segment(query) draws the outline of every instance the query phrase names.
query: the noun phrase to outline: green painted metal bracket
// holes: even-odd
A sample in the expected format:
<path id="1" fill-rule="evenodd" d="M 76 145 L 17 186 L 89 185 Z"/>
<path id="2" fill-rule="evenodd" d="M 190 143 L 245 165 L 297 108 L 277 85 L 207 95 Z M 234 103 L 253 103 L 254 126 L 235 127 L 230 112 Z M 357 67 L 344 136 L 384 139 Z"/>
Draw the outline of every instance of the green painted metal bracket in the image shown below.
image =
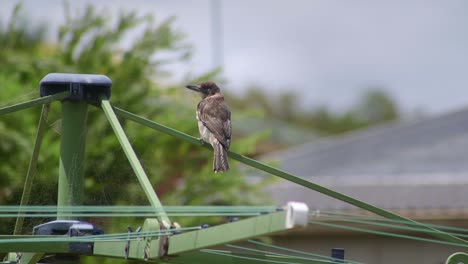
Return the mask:
<path id="1" fill-rule="evenodd" d="M 0 109 L 0 115 L 1 115 L 25 109 L 39 105 L 46 104 L 48 104 L 54 101 L 61 100 L 69 96 L 69 92 L 67 91 L 68 92 L 63 92 L 52 95 L 39 98 L 35 99 L 25 102 L 14 105 L 1 108 Z"/>
<path id="2" fill-rule="evenodd" d="M 123 149 L 125 154 L 131 165 L 142 187 L 152 206 L 161 209 L 162 205 L 147 176 L 137 157 L 116 116 L 110 103 L 107 99 L 103 98 L 101 102 L 101 106 L 117 137 Z M 163 214 L 160 219 L 166 229 L 169 228 L 171 223 L 167 215 Z"/>
<path id="3" fill-rule="evenodd" d="M 462 252 L 458 252 L 449 256 L 445 264 L 468 264 L 468 254 Z"/>
<path id="4" fill-rule="evenodd" d="M 201 249 L 213 246 L 251 238 L 255 237 L 284 231 L 299 227 L 303 227 L 307 225 L 307 220 L 309 211 L 306 205 L 302 203 L 290 202 L 287 206 L 284 211 L 277 212 L 241 220 L 236 222 L 228 223 L 195 231 L 174 235 L 169 237 L 169 246 L 168 255 L 175 255 L 190 251 Z"/>
<path id="5" fill-rule="evenodd" d="M 140 238 L 136 240 L 132 240 L 124 241 L 126 240 L 114 241 L 96 241 L 94 245 L 93 256 L 113 257 L 118 257 L 128 259 L 134 259 L 145 260 L 156 259 L 166 254 L 165 249 L 161 247 L 161 243 L 166 240 L 166 235 L 162 236 L 148 236 Z M 157 219 L 150 218 L 145 220 L 142 230 L 144 232 L 159 231 L 161 227 Z"/>
<path id="6" fill-rule="evenodd" d="M 28 204 L 32 186 L 36 172 L 37 168 L 37 162 L 42 143 L 42 140 L 46 126 L 46 122 L 47 118 L 50 108 L 50 104 L 44 104 L 42 108 L 41 114 L 39 122 L 32 154 L 29 164 L 26 176 L 22 195 L 21 199 L 20 206 L 23 206 Z M 24 217 L 17 217 L 17 218 L 13 234 L 16 235 L 21 234 L 24 220 Z"/>
<path id="7" fill-rule="evenodd" d="M 430 232 L 429 234 L 440 239 L 451 242 L 468 244 L 468 242 L 460 238 L 451 235 L 444 232 L 424 225 L 418 222 L 370 204 L 351 197 L 333 190 L 294 175 L 270 166 L 236 153 L 229 151 L 228 156 L 233 159 L 263 171 L 282 178 L 326 195 L 345 202 L 360 208 L 384 217 L 395 220 L 405 221 L 424 229 L 438 232 L 436 233 Z M 209 149 L 212 147 L 207 144 L 202 145 L 198 139 L 189 135 L 176 130 L 157 123 L 124 110 L 116 107 L 115 110 L 118 115 L 125 118 L 158 131 Z"/>

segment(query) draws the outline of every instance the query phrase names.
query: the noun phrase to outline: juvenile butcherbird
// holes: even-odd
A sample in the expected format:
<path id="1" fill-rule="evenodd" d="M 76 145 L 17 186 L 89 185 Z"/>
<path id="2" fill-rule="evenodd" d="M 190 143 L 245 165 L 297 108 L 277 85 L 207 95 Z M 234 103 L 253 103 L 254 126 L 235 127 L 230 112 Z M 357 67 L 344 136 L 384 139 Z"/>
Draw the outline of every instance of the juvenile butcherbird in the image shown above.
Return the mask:
<path id="1" fill-rule="evenodd" d="M 198 126 L 201 138 L 205 142 L 210 143 L 214 150 L 213 168 L 214 172 L 224 172 L 229 170 L 229 167 L 227 151 L 230 147 L 232 130 L 231 123 L 231 113 L 224 100 L 224 97 L 219 88 L 214 82 L 203 82 L 198 85 L 187 85 L 186 88 L 187 88 L 200 93 L 203 99 L 197 104 L 196 117 L 198 121 Z"/>

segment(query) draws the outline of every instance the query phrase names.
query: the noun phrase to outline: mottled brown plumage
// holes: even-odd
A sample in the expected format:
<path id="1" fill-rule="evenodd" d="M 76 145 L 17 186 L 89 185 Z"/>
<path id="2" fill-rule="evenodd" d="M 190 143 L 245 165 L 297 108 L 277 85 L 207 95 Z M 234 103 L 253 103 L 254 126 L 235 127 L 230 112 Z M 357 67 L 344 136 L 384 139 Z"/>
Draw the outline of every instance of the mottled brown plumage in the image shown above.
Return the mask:
<path id="1" fill-rule="evenodd" d="M 213 170 L 216 172 L 223 172 L 229 170 L 229 166 L 227 152 L 230 146 L 232 130 L 231 125 L 231 112 L 226 104 L 218 86 L 213 82 L 203 82 L 198 85 L 188 85 L 187 88 L 201 93 L 202 99 L 197 106 L 196 117 L 198 121 L 199 132 L 202 140 L 211 144 L 214 150 Z"/>

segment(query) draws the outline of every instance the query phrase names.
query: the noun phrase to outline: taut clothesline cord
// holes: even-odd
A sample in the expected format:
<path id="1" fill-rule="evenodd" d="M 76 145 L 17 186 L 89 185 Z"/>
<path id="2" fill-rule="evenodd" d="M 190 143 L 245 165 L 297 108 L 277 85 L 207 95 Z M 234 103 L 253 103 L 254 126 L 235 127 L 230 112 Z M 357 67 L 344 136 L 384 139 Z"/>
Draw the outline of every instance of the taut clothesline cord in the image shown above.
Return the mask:
<path id="1" fill-rule="evenodd" d="M 401 220 L 397 220 L 384 218 L 376 216 L 372 216 L 355 214 L 336 212 L 318 210 L 309 214 L 312 217 L 318 217 L 326 219 L 330 219 L 334 217 L 338 217 L 338 219 L 356 220 L 356 219 L 364 221 L 371 221 L 389 223 L 399 224 L 409 226 L 420 226 L 412 222 Z M 426 226 L 443 230 L 448 230 L 461 232 L 468 233 L 468 229 L 448 226 L 441 225 L 435 224 L 424 223 Z"/>
<path id="2" fill-rule="evenodd" d="M 303 260 L 317 261 L 325 263 L 336 263 L 333 258 L 325 256 L 319 255 L 315 256 L 319 258 L 314 258 L 300 257 L 292 255 L 279 253 L 275 252 L 262 250 L 254 249 L 246 247 L 239 246 L 235 245 L 227 244 L 225 246 L 232 248 L 261 253 L 268 255 L 273 255 L 292 258 Z M 356 264 L 360 264 L 362 263 L 346 261 L 342 263 Z"/>
<path id="3" fill-rule="evenodd" d="M 447 245 L 468 248 L 468 245 L 464 243 L 449 242 L 447 241 L 432 239 L 423 238 L 409 235 L 405 235 L 394 233 L 374 230 L 370 229 L 344 225 L 332 223 L 317 221 L 310 221 L 309 224 L 311 224 L 323 226 L 336 228 L 341 229 L 361 232 L 379 235 L 394 237 L 407 239 L 419 241 L 424 242 L 428 242 Z"/>
<path id="4" fill-rule="evenodd" d="M 258 241 L 252 240 L 248 240 L 248 242 L 254 244 L 259 245 L 265 247 L 271 248 L 288 252 L 305 255 L 317 257 L 321 258 L 330 259 L 330 257 L 318 254 L 296 250 L 278 246 L 265 243 Z M 346 260 L 348 264 L 349 263 L 359 264 L 361 262 L 349 261 L 351 260 Z"/>
<path id="5" fill-rule="evenodd" d="M 42 212 L 55 212 L 59 211 L 64 212 L 112 212 L 116 213 L 127 212 L 260 212 L 273 212 L 282 209 L 274 206 L 165 206 L 161 207 L 145 206 L 44 206 L 0 206 L 0 213 Z"/>

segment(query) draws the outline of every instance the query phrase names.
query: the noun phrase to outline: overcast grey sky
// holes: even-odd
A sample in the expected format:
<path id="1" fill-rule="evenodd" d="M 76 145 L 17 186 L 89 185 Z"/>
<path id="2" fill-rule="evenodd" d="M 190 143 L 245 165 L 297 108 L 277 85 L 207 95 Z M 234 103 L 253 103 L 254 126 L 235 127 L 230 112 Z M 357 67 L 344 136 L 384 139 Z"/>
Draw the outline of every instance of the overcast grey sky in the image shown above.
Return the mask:
<path id="1" fill-rule="evenodd" d="M 223 0 L 221 8 L 222 19 L 224 75 L 228 81 L 225 89 L 242 91 L 250 84 L 255 83 L 266 86 L 270 90 L 276 92 L 280 90 L 302 92 L 305 106 L 313 106 L 323 103 L 338 109 L 347 108 L 364 89 L 374 86 L 385 87 L 402 105 L 406 110 L 421 108 L 433 113 L 449 111 L 468 105 L 468 1 L 462 0 L 432 1 L 427 0 L 415 1 L 392 0 L 386 1 L 337 1 L 329 0 L 315 1 L 301 0 L 283 1 L 251 0 L 229 1 Z M 178 66 L 179 73 L 187 71 L 198 73 L 208 70 L 213 66 L 212 53 L 211 0 L 188 1 L 150 0 L 114 1 L 108 0 L 100 1 L 76 0 L 69 2 L 72 7 L 82 9 L 88 3 L 94 3 L 100 9 L 114 14 L 120 10 L 136 10 L 142 13 L 153 13 L 158 17 L 164 18 L 173 15 L 177 17 L 175 25 L 187 34 L 189 42 L 194 43 L 195 51 L 192 61 L 185 66 Z M 42 1 L 24 0 L 24 12 L 31 16 L 32 21 L 50 21 L 54 26 L 63 20 L 62 0 Z M 0 18 L 6 18 L 17 1 L 1 0 L 0 5 Z"/>

